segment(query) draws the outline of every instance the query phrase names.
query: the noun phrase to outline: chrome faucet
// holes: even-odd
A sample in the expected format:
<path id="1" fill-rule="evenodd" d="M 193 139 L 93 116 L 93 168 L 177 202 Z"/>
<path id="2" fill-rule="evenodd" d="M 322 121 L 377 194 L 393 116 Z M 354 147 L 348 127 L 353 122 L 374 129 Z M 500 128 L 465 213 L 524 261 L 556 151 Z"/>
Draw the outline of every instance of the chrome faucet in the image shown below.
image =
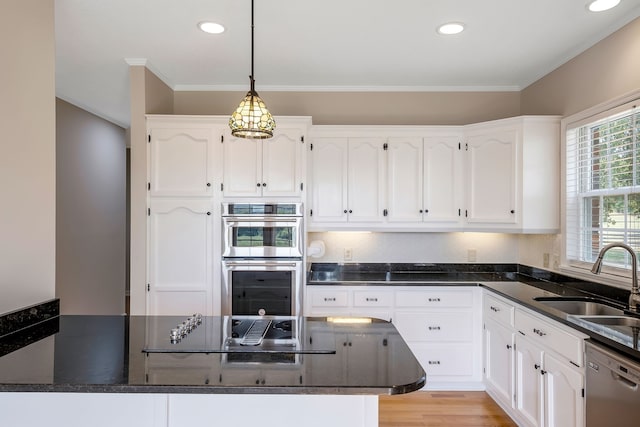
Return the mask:
<path id="1" fill-rule="evenodd" d="M 612 243 L 605 246 L 601 249 L 595 262 L 591 270 L 592 274 L 600 274 L 602 266 L 603 257 L 608 250 L 615 247 L 622 248 L 626 250 L 630 253 L 632 262 L 632 277 L 631 292 L 629 298 L 629 309 L 640 313 L 640 292 L 637 274 L 637 257 L 634 250 L 629 245 L 622 243 Z"/>

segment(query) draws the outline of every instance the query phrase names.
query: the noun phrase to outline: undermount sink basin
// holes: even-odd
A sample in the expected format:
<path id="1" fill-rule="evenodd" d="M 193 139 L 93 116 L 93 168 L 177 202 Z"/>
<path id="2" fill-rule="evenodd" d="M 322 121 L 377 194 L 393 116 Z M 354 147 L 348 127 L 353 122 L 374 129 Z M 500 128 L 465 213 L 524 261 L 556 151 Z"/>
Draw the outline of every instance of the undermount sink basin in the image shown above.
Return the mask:
<path id="1" fill-rule="evenodd" d="M 619 316 L 579 316 L 584 321 L 606 326 L 640 328 L 640 318 L 633 317 L 629 316 Z"/>
<path id="2" fill-rule="evenodd" d="M 614 306 L 603 300 L 589 297 L 538 297 L 534 298 L 535 301 L 549 307 L 571 315 L 590 316 L 622 316 L 624 313 L 622 309 Z"/>

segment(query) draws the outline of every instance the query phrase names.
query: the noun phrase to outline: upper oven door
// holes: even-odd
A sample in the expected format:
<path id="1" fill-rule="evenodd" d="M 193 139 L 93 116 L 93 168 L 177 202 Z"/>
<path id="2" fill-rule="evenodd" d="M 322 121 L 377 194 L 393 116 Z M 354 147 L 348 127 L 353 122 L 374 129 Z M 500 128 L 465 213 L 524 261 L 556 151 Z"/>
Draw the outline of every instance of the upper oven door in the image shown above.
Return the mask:
<path id="1" fill-rule="evenodd" d="M 299 258 L 303 256 L 302 230 L 302 217 L 223 217 L 223 230 L 224 234 L 223 257 L 241 257 L 245 258 L 268 257 L 276 257 Z"/>

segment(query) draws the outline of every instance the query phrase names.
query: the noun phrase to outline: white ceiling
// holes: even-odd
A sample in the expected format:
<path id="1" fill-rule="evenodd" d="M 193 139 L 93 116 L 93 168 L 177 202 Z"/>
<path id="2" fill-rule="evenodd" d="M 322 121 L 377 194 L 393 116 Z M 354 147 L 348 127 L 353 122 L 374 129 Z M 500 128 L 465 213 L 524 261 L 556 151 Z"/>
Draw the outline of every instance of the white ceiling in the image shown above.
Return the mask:
<path id="1" fill-rule="evenodd" d="M 268 101 L 267 92 L 274 90 L 295 91 L 299 90 L 418 91 L 520 90 L 623 26 L 640 15 L 640 0 L 622 0 L 618 7 L 602 13 L 589 13 L 584 0 L 255 0 L 255 68 L 256 90 Z M 128 67 L 127 59 L 146 60 L 146 66 L 175 90 L 248 90 L 250 69 L 250 0 L 55 0 L 56 24 L 56 96 L 127 128 L 130 121 Z M 465 22 L 466 30 L 462 34 L 444 37 L 436 33 L 437 25 L 452 21 Z M 221 35 L 206 34 L 197 29 L 197 22 L 209 20 L 223 24 L 227 30 Z"/>

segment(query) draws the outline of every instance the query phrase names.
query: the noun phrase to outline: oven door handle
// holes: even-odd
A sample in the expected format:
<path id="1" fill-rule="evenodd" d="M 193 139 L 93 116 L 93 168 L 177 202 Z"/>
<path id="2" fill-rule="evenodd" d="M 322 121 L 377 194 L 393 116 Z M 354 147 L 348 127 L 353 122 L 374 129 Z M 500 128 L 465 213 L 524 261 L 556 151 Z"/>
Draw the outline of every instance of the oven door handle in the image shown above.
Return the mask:
<path id="1" fill-rule="evenodd" d="M 229 218 L 225 218 L 225 223 L 231 225 L 235 223 L 295 223 L 299 222 L 301 218 L 232 218 L 234 219 Z"/>
<path id="2" fill-rule="evenodd" d="M 296 267 L 296 262 L 260 262 L 252 263 L 248 262 L 228 261 L 224 261 L 225 266 L 230 267 L 289 267 Z"/>

